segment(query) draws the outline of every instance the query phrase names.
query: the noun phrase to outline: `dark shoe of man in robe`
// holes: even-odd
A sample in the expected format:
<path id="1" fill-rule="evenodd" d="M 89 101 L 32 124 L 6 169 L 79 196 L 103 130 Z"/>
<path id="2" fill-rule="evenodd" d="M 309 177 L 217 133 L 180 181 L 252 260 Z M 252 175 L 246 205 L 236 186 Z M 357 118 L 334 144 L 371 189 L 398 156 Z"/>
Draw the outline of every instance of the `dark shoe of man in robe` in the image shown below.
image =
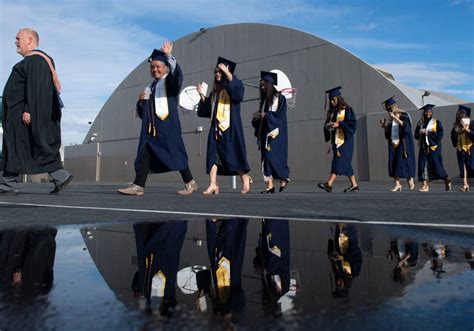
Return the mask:
<path id="1" fill-rule="evenodd" d="M 50 194 L 56 194 L 60 192 L 72 181 L 73 177 L 72 175 L 68 175 L 70 176 L 63 182 L 56 185 L 55 184 L 55 188 L 51 191 L 50 190 Z"/>
<path id="2" fill-rule="evenodd" d="M 122 194 L 127 195 L 132 195 L 143 196 L 144 194 L 144 188 L 135 184 L 131 184 L 127 187 L 122 189 L 118 189 L 117 191 Z"/>
<path id="3" fill-rule="evenodd" d="M 177 194 L 180 195 L 187 195 L 191 194 L 196 191 L 197 191 L 198 187 L 198 185 L 195 180 L 191 180 L 190 182 L 185 184 L 185 188 L 183 190 L 177 191 Z"/>
<path id="4" fill-rule="evenodd" d="M 332 186 L 331 186 L 327 183 L 318 183 L 318 187 L 324 190 L 329 193 L 332 193 Z"/>

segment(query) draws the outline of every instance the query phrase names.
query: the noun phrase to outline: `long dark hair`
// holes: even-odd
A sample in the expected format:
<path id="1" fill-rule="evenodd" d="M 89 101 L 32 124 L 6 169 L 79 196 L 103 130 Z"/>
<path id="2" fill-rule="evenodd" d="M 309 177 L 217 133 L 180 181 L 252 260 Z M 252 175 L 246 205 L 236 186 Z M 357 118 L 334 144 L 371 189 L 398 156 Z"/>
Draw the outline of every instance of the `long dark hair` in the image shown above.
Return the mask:
<path id="1" fill-rule="evenodd" d="M 227 78 L 225 74 L 217 67 L 214 70 L 214 77 L 213 88 L 211 94 L 211 96 L 218 96 L 220 92 L 223 88 L 225 85 L 227 81 Z M 216 71 L 220 71 L 221 73 L 221 80 L 219 81 L 216 80 L 215 75 L 218 72 Z"/>
<path id="2" fill-rule="evenodd" d="M 273 101 L 274 97 L 280 94 L 280 92 L 278 92 L 273 84 L 265 80 L 261 80 L 260 84 L 264 84 L 266 87 L 266 93 L 263 93 L 261 88 L 259 89 L 260 95 L 260 110 L 264 106 L 265 100 L 267 105 L 269 108 L 273 103 Z"/>
<path id="3" fill-rule="evenodd" d="M 464 112 L 458 111 L 456 114 L 456 118 L 454 123 L 453 126 L 454 128 L 458 127 L 462 127 L 463 126 L 461 122 L 463 118 L 467 118 L 468 117 Z"/>
<path id="4" fill-rule="evenodd" d="M 332 106 L 331 102 L 329 102 L 329 107 L 327 113 L 326 123 L 330 122 L 331 120 L 331 118 L 335 111 L 338 111 L 349 107 L 348 103 L 346 102 L 342 96 L 336 96 L 338 103 L 336 107 Z"/>

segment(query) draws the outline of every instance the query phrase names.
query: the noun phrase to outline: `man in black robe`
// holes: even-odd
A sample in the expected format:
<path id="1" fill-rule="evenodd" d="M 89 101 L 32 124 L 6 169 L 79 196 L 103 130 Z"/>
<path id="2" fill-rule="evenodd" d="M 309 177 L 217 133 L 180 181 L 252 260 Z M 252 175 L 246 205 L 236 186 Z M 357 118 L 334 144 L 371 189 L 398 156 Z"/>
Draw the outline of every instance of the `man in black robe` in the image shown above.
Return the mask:
<path id="1" fill-rule="evenodd" d="M 54 66 L 53 59 L 37 48 L 40 40 L 36 31 L 27 28 L 20 30 L 16 36 L 16 42 L 17 52 L 25 58 L 15 65 L 4 89 L 3 96 L 3 152 L 2 167 L 3 175 L 0 181 L 0 194 L 16 194 L 18 190 L 18 183 L 19 173 L 28 174 L 49 173 L 53 180 L 55 187 L 50 193 L 59 193 L 72 179 L 72 175 L 63 168 L 59 151 L 61 144 L 60 122 L 62 104 L 59 97 L 60 85 Z"/>

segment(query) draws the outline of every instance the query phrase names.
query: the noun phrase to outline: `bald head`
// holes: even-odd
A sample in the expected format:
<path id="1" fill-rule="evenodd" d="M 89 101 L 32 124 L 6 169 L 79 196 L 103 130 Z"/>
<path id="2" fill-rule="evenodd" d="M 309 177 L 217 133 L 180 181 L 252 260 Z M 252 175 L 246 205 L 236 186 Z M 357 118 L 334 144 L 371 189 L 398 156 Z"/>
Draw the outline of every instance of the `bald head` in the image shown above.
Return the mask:
<path id="1" fill-rule="evenodd" d="M 34 30 L 29 28 L 25 28 L 18 31 L 16 38 L 15 44 L 17 48 L 17 52 L 23 56 L 27 54 L 38 47 L 39 43 L 39 37 L 38 33 Z"/>

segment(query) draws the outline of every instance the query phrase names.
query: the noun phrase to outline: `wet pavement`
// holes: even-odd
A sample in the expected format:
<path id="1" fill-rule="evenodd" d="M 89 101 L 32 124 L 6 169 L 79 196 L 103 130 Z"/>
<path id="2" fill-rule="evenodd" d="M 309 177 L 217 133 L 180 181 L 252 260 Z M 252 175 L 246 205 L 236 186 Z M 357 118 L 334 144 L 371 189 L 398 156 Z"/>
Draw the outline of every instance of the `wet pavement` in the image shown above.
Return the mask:
<path id="1" fill-rule="evenodd" d="M 0 226 L 0 268 L 2 280 L 0 294 L 0 330 L 71 330 L 94 329 L 130 330 L 167 329 L 247 329 L 402 330 L 474 330 L 474 259 L 474 233 L 457 228 L 424 226 L 376 225 L 334 221 L 303 221 L 296 218 L 250 218 L 147 215 L 145 220 L 94 223 L 75 225 L 38 225 Z"/>

